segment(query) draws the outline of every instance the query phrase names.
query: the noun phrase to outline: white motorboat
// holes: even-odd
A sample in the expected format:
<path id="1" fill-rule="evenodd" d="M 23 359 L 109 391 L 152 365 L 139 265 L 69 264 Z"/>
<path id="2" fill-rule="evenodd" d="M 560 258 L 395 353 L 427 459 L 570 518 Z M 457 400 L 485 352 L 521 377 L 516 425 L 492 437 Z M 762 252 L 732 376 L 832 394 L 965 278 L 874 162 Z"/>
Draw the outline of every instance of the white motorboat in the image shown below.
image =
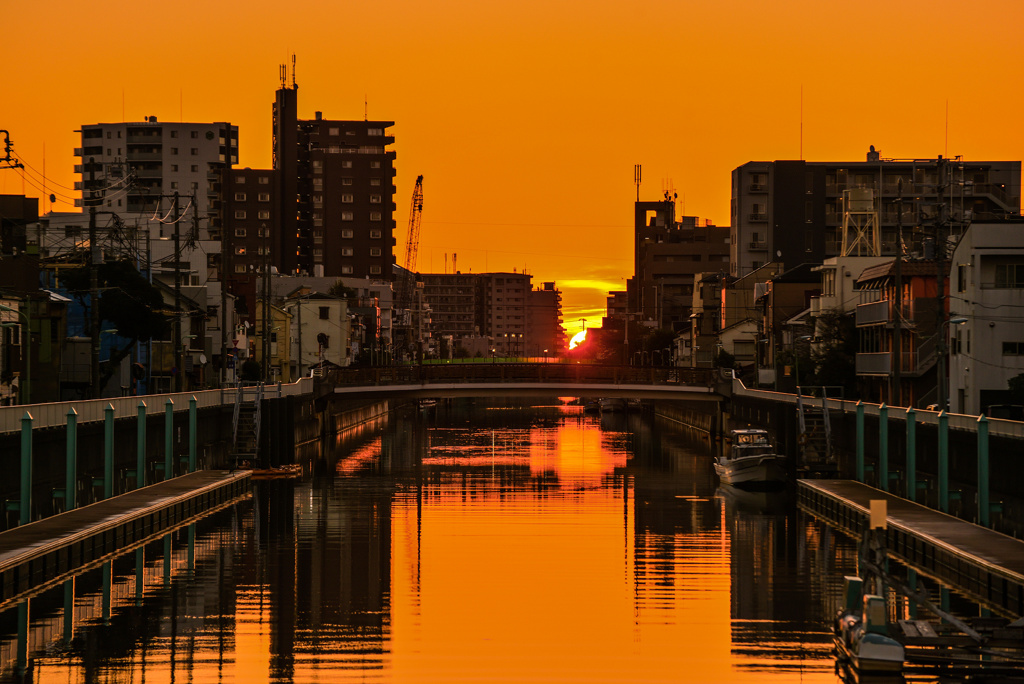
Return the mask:
<path id="1" fill-rule="evenodd" d="M 714 467 L 721 481 L 726 484 L 744 486 L 761 486 L 780 485 L 785 483 L 787 476 L 784 457 L 776 453 L 769 440 L 767 432 L 762 429 L 746 428 L 731 431 L 731 444 L 728 452 L 715 458 Z"/>

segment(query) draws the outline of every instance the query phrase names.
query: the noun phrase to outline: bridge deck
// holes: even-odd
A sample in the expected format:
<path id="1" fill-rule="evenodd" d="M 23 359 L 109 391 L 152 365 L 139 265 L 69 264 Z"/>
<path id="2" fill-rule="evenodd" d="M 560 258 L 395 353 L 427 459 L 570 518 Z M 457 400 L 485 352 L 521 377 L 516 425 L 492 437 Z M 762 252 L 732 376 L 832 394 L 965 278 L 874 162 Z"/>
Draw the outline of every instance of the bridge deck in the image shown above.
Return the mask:
<path id="1" fill-rule="evenodd" d="M 0 604 L 28 588 L 124 547 L 157 531 L 248 491 L 250 471 L 207 470 L 185 475 L 0 533 Z"/>
<path id="2" fill-rule="evenodd" d="M 1004 607 L 1018 615 L 1024 614 L 1024 542 L 860 483 L 848 480 L 799 480 L 799 501 L 802 508 L 858 537 L 867 526 L 871 499 L 887 500 L 888 525 L 886 544 L 891 554 L 918 569 L 961 588 L 983 601 Z"/>

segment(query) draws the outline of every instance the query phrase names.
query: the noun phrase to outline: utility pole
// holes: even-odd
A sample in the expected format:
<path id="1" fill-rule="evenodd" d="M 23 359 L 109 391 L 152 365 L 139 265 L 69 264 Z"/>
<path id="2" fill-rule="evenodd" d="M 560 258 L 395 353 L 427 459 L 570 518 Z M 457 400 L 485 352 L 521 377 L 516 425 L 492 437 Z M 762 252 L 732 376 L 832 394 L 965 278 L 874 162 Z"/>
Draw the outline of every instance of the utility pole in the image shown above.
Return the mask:
<path id="1" fill-rule="evenodd" d="M 938 210 L 935 220 L 935 255 L 937 271 L 936 300 L 936 325 L 938 337 L 937 344 L 937 389 L 938 411 L 947 411 L 947 360 L 945 296 L 944 292 L 945 282 L 944 264 L 945 254 L 945 239 L 942 228 L 946 221 L 945 203 L 944 194 L 946 186 L 946 160 L 940 156 L 937 166 L 939 177 L 938 193 L 939 199 Z"/>
<path id="2" fill-rule="evenodd" d="M 902 406 L 901 394 L 902 356 L 901 326 L 903 313 L 902 274 L 903 243 L 902 226 L 902 178 L 898 178 L 897 183 L 897 204 L 898 208 L 897 219 L 897 244 L 894 274 L 896 295 L 893 324 L 893 353 L 892 385 L 890 393 L 890 406 Z"/>
<path id="3" fill-rule="evenodd" d="M 174 348 L 174 362 L 176 371 L 173 381 L 173 391 L 178 392 L 182 391 L 183 358 L 181 353 L 182 337 L 181 304 L 180 261 L 181 256 L 180 243 L 179 208 L 179 192 L 174 192 L 173 197 L 172 217 L 174 228 L 173 234 L 174 260 L 174 322 L 172 328 L 172 337 Z"/>
<path id="4" fill-rule="evenodd" d="M 100 328 L 98 271 L 99 251 L 97 242 L 96 213 L 97 191 L 95 187 L 95 162 L 94 157 L 89 157 L 90 172 L 89 193 L 89 233 L 90 255 L 89 265 L 90 277 L 90 331 L 91 335 L 90 380 L 90 398 L 100 398 L 100 375 L 99 368 L 100 346 Z"/>

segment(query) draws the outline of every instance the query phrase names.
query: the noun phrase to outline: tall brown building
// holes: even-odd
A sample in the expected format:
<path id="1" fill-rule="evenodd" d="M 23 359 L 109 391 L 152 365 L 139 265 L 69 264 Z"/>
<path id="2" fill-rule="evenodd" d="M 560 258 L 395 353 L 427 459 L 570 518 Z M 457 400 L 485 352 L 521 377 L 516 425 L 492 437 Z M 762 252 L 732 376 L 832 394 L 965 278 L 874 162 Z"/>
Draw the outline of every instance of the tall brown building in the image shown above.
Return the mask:
<path id="1" fill-rule="evenodd" d="M 390 121 L 362 121 L 326 120 L 319 111 L 314 120 L 300 120 L 297 115 L 297 87 L 293 79 L 290 88 L 284 81 L 277 92 L 274 107 L 274 145 L 273 162 L 280 201 L 280 224 L 273 232 L 275 264 L 282 273 L 392 279 L 393 256 L 395 151 L 386 149 L 395 139 L 386 130 L 395 124 Z"/>

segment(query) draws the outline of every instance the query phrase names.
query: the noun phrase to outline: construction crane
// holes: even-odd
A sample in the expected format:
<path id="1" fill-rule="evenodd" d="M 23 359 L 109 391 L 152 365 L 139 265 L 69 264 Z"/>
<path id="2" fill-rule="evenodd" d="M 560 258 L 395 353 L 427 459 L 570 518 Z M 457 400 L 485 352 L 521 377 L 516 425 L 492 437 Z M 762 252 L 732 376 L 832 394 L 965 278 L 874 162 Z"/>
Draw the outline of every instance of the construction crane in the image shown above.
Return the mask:
<path id="1" fill-rule="evenodd" d="M 403 342 L 407 347 L 414 342 L 412 333 L 413 323 L 412 316 L 413 296 L 415 288 L 415 276 L 423 202 L 423 174 L 417 177 L 413 191 L 409 219 L 405 257 L 398 292 L 398 299 L 396 308 L 403 311 Z"/>

